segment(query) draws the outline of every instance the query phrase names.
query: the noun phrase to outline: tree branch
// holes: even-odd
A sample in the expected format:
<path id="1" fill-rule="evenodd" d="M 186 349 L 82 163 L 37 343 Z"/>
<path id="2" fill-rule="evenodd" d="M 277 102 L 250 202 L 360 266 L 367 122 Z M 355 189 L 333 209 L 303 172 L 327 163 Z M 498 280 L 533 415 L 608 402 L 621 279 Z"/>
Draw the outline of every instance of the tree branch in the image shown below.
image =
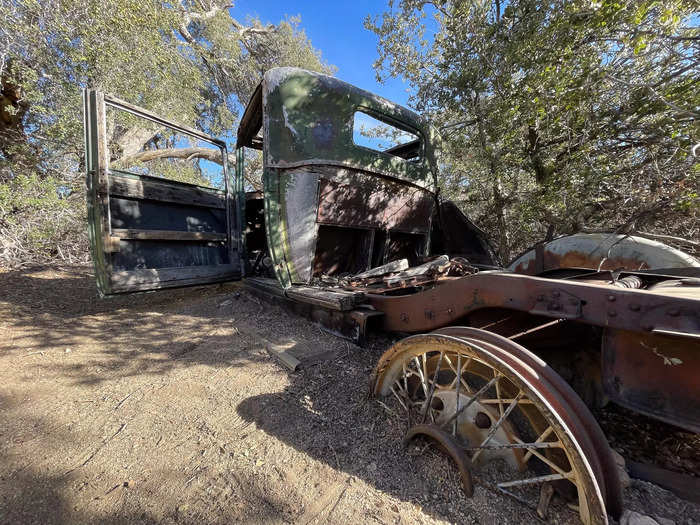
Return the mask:
<path id="1" fill-rule="evenodd" d="M 635 236 L 636 235 L 649 238 L 653 240 L 659 240 L 673 242 L 690 246 L 697 248 L 700 248 L 700 242 L 695 241 L 679 237 L 667 235 L 657 234 L 645 232 L 635 232 Z"/>
<path id="2" fill-rule="evenodd" d="M 188 148 L 169 148 L 143 151 L 135 154 L 123 157 L 113 162 L 125 167 L 135 162 L 146 162 L 166 158 L 174 158 L 188 160 L 199 158 L 211 161 L 221 165 L 223 164 L 222 156 L 221 152 L 213 148 L 199 147 L 190 147 Z"/>

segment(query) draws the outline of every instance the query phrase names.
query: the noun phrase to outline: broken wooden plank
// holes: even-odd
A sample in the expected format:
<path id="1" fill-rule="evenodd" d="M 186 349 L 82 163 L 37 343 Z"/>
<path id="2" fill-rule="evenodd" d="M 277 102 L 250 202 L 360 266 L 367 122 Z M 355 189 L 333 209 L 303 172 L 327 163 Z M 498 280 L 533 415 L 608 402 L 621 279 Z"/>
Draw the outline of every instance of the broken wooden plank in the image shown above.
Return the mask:
<path id="1" fill-rule="evenodd" d="M 405 270 L 409 268 L 408 260 L 404 258 L 404 259 L 395 260 L 367 271 L 354 275 L 350 279 L 351 281 L 362 280 L 371 277 L 380 276 L 388 273 L 392 273 Z"/>
<path id="2" fill-rule="evenodd" d="M 291 371 L 296 371 L 301 365 L 301 361 L 291 354 L 289 350 L 297 345 L 296 341 L 291 341 L 283 343 L 274 343 L 267 341 L 266 344 L 266 348 L 269 353 L 283 365 Z"/>
<path id="3" fill-rule="evenodd" d="M 364 294 L 358 292 L 334 291 L 312 287 L 298 286 L 294 286 L 286 290 L 286 294 L 289 298 L 335 310 L 346 311 L 353 309 L 357 304 L 363 300 Z"/>
<path id="4" fill-rule="evenodd" d="M 450 263 L 450 258 L 446 255 L 442 255 L 427 263 L 414 267 L 391 276 L 384 279 L 384 282 L 389 286 L 399 286 L 403 283 L 418 283 L 426 281 L 433 280 L 434 276 L 447 269 Z"/>
<path id="5" fill-rule="evenodd" d="M 161 182 L 144 177 L 134 178 L 116 173 L 110 171 L 109 178 L 109 193 L 113 196 L 144 200 L 151 200 L 202 207 L 224 209 L 226 200 L 224 194 L 216 189 L 208 190 L 191 185 L 168 180 Z"/>
<path id="6" fill-rule="evenodd" d="M 171 230 L 155 230 L 133 229 L 112 229 L 112 236 L 122 239 L 135 240 L 160 240 L 183 241 L 226 241 L 228 236 L 224 233 L 208 232 L 195 232 Z"/>

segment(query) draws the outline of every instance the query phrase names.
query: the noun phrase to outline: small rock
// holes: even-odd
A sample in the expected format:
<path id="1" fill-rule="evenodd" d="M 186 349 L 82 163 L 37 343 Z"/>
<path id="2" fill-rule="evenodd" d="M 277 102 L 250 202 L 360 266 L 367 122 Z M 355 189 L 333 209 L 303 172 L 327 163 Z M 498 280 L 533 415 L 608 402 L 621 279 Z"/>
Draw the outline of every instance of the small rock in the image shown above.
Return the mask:
<path id="1" fill-rule="evenodd" d="M 620 525 L 659 525 L 659 523 L 651 517 L 643 515 L 633 511 L 625 510 L 620 520 Z"/>
<path id="2" fill-rule="evenodd" d="M 127 480 L 129 481 L 124 481 L 123 486 L 125 488 L 133 488 L 134 484 L 135 484 L 134 480 Z"/>
<path id="3" fill-rule="evenodd" d="M 624 457 L 620 453 L 613 449 L 612 448 L 612 453 L 616 464 L 618 467 L 618 471 L 622 489 L 625 489 L 629 487 L 631 483 L 630 477 L 626 469 L 626 463 Z"/>
<path id="4" fill-rule="evenodd" d="M 71 351 L 71 349 L 70 348 L 66 348 L 64 351 L 64 353 L 70 353 Z"/>

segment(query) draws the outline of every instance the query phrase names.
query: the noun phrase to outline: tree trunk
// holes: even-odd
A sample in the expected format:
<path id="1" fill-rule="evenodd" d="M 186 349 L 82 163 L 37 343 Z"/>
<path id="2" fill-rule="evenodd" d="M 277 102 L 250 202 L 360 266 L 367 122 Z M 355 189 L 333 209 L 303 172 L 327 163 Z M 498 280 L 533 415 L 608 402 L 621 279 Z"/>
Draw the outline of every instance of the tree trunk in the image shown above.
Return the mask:
<path id="1" fill-rule="evenodd" d="M 498 255 L 502 264 L 506 264 L 510 258 L 510 250 L 509 246 L 510 242 L 506 213 L 506 208 L 507 200 L 503 193 L 501 179 L 498 168 L 498 159 L 492 148 L 489 147 L 484 125 L 483 113 L 481 107 L 479 94 L 475 93 L 473 101 L 481 148 L 488 159 L 489 169 L 492 179 L 492 192 L 493 202 L 496 218 L 498 246 Z"/>

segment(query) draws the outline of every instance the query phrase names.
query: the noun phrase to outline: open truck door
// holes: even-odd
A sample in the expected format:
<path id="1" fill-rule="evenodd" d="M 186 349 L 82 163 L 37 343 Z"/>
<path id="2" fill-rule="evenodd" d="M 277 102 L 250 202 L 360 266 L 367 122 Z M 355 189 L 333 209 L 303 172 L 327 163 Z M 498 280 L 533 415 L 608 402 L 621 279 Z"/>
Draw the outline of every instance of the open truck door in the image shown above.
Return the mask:
<path id="1" fill-rule="evenodd" d="M 231 179 L 225 142 L 194 129 L 165 120 L 150 112 L 98 91 L 86 90 L 84 94 L 88 221 L 89 234 L 99 293 L 103 295 L 194 285 L 240 279 L 242 273 L 240 223 L 238 182 Z"/>

